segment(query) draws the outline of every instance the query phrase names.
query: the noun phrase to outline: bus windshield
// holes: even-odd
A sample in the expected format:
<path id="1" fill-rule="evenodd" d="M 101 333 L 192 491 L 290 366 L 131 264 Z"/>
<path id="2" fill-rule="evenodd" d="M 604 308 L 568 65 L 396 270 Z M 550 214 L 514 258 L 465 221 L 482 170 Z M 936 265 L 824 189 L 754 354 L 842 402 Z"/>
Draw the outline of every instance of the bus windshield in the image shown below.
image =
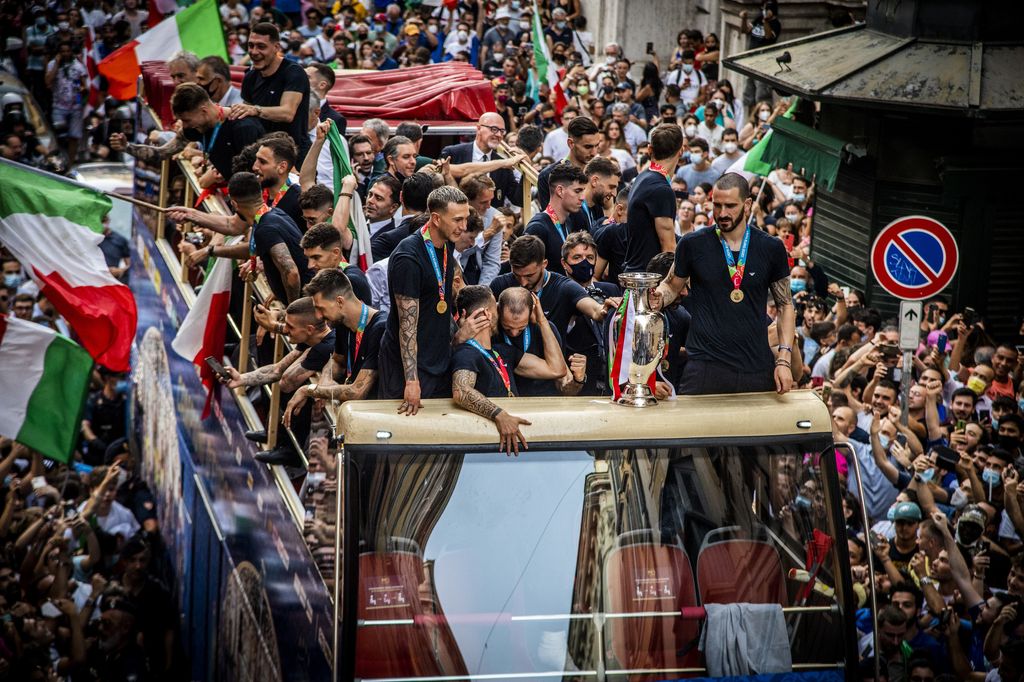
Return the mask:
<path id="1" fill-rule="evenodd" d="M 358 472 L 359 542 L 355 677 L 363 679 L 418 679 L 455 676 L 554 677 L 603 674 L 610 679 L 649 679 L 649 673 L 702 672 L 704 665 L 698 639 L 707 615 L 699 607 L 708 604 L 779 604 L 790 636 L 794 668 L 832 667 L 843 660 L 846 631 L 839 564 L 846 542 L 837 524 L 835 468 L 816 453 L 794 446 L 765 445 L 528 451 L 513 459 L 494 453 L 420 454 L 362 454 L 351 451 Z"/>

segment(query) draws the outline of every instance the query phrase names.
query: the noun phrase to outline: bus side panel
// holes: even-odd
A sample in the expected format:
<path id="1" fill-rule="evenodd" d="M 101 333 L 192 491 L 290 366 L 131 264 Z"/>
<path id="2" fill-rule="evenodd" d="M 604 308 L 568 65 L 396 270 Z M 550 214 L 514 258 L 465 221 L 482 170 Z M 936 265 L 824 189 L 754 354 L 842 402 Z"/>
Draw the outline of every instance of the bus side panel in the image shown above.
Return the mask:
<path id="1" fill-rule="evenodd" d="M 247 426 L 232 396 L 225 390 L 208 419 L 201 419 L 206 396 L 193 363 L 175 354 L 170 343 L 189 309 L 174 279 L 179 273 L 168 267 L 146 227 L 136 215 L 130 284 L 140 313 L 136 342 L 134 421 L 144 475 L 159 503 L 161 531 L 174 567 L 174 577 L 183 612 L 183 639 L 197 679 L 322 680 L 330 677 L 333 608 L 330 595 L 269 469 L 253 460 L 254 447 L 243 437 Z"/>

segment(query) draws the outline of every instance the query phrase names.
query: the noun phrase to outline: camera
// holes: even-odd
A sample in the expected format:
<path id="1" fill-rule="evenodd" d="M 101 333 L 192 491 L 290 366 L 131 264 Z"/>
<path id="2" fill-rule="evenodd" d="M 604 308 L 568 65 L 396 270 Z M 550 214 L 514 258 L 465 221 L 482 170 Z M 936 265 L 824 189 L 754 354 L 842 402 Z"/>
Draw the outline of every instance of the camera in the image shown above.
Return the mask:
<path id="1" fill-rule="evenodd" d="M 977 313 L 973 308 L 969 307 L 965 307 L 962 314 L 962 318 L 964 323 L 968 328 L 976 324 L 977 320 Z"/>
<path id="2" fill-rule="evenodd" d="M 586 291 L 587 295 L 595 300 L 599 303 L 603 304 L 607 298 L 602 290 L 595 286 L 592 285 L 588 287 L 587 286 Z"/>

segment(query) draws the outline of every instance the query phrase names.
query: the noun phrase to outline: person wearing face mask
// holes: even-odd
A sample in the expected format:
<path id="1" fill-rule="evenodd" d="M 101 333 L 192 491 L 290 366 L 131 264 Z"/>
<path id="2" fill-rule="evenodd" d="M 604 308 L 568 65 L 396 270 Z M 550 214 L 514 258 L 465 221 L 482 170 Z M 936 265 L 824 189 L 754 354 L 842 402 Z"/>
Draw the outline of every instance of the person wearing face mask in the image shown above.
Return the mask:
<path id="1" fill-rule="evenodd" d="M 597 248 L 594 240 L 588 232 L 576 232 L 569 235 L 562 246 L 561 265 L 567 276 L 585 289 L 589 297 L 600 303 L 617 299 L 621 294 L 619 287 L 612 283 L 593 280 L 597 257 Z M 598 368 L 607 367 L 607 334 L 599 324 L 582 314 L 577 314 L 569 325 L 565 338 L 565 354 L 570 357 L 570 367 L 574 369 L 573 355 L 579 357 L 583 367 Z M 581 372 L 577 378 L 579 385 L 579 393 L 583 395 L 601 395 L 607 393 L 607 381 L 600 371 L 592 371 L 588 374 Z"/>
<path id="2" fill-rule="evenodd" d="M 695 187 L 703 183 L 715 183 L 721 175 L 713 167 L 709 160 L 709 146 L 707 141 L 699 136 L 689 141 L 687 158 L 689 162 L 676 171 L 675 177 L 684 180 L 688 187 Z"/>
<path id="3" fill-rule="evenodd" d="M 561 44 L 568 48 L 572 47 L 573 39 L 573 33 L 572 29 L 569 25 L 566 11 L 560 7 L 556 7 L 552 12 L 552 23 L 544 31 L 545 40 L 547 44 L 549 52 L 553 53 L 556 44 Z"/>
<path id="4" fill-rule="evenodd" d="M 719 174 L 724 174 L 736 162 L 743 157 L 743 153 L 739 147 L 738 143 L 739 139 L 737 130 L 734 128 L 726 128 L 722 131 L 721 140 L 721 145 L 722 153 L 713 160 L 712 165 L 712 169 Z"/>
<path id="5" fill-rule="evenodd" d="M 678 68 L 666 74 L 664 81 L 666 86 L 673 85 L 679 87 L 679 97 L 685 108 L 690 109 L 697 100 L 702 87 L 708 83 L 705 75 L 694 67 L 695 55 L 693 50 L 689 49 L 684 51 Z"/>
<path id="6" fill-rule="evenodd" d="M 722 138 L 725 129 L 721 124 L 722 118 L 720 114 L 723 103 L 719 100 L 708 101 L 697 116 L 703 115 L 703 119 L 697 126 L 697 136 L 707 141 L 714 156 L 721 154 Z"/>
<path id="7" fill-rule="evenodd" d="M 497 9 L 494 17 L 495 25 L 484 33 L 480 50 L 481 58 L 485 63 L 490 60 L 495 60 L 499 65 L 503 61 L 505 45 L 510 41 L 515 42 L 519 34 L 517 28 L 511 26 L 511 14 L 508 7 L 502 6 Z"/>

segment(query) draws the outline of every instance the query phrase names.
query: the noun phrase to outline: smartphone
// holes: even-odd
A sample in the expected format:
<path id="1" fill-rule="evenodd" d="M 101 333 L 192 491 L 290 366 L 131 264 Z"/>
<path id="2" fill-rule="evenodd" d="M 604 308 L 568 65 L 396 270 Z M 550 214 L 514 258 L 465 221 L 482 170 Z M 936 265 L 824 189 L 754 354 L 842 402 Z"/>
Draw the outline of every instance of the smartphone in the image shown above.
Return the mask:
<path id="1" fill-rule="evenodd" d="M 1019 355 L 1024 355 L 1024 345 L 1016 345 L 1015 348 L 1017 351 Z"/>
<path id="2" fill-rule="evenodd" d="M 832 385 L 822 385 L 822 391 L 821 395 L 823 401 L 827 403 L 829 402 L 832 390 Z"/>
<path id="3" fill-rule="evenodd" d="M 962 432 L 965 430 L 966 422 L 961 419 L 956 421 L 955 428 L 954 430 L 958 432 Z"/>
<path id="4" fill-rule="evenodd" d="M 964 323 L 968 327 L 970 327 L 976 323 L 977 319 L 977 313 L 973 308 L 969 307 L 965 307 L 962 316 Z"/>
<path id="5" fill-rule="evenodd" d="M 979 421 L 984 423 L 990 421 L 990 417 L 991 413 L 990 410 L 983 409 L 978 411 Z"/>
<path id="6" fill-rule="evenodd" d="M 905 447 L 907 443 L 907 436 L 902 433 L 897 433 L 896 440 L 900 445 Z"/>
<path id="7" fill-rule="evenodd" d="M 940 354 L 944 354 L 946 351 L 948 339 L 946 333 L 940 333 L 937 339 L 936 346 L 940 353 Z"/>
<path id="8" fill-rule="evenodd" d="M 226 380 L 230 380 L 231 376 L 230 374 L 221 363 L 217 361 L 215 357 L 211 356 L 205 357 L 205 362 L 216 375 Z"/>
<path id="9" fill-rule="evenodd" d="M 654 52 L 654 43 L 652 42 L 647 42 L 646 45 L 646 54 L 653 54 Z"/>

